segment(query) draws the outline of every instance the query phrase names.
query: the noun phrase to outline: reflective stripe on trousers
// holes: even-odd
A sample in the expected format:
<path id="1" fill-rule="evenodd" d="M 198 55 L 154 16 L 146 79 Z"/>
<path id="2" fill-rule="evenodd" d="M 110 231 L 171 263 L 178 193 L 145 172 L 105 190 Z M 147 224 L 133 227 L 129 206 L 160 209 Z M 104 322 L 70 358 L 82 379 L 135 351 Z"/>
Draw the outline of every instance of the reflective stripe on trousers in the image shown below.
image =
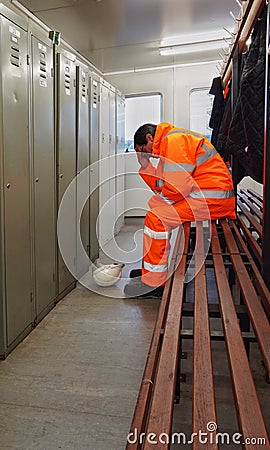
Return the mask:
<path id="1" fill-rule="evenodd" d="M 155 286 L 164 285 L 166 280 L 168 269 L 168 258 L 170 247 L 170 242 L 171 230 L 166 231 L 162 221 L 154 214 L 151 211 L 146 214 L 145 221 L 143 245 L 142 281 L 148 285 Z"/>

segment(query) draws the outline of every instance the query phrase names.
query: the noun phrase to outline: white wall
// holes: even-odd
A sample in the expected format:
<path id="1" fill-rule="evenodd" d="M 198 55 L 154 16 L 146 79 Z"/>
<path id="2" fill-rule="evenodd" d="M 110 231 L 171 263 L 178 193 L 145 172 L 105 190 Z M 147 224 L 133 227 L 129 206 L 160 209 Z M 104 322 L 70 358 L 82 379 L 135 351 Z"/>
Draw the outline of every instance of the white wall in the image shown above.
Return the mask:
<path id="1" fill-rule="evenodd" d="M 180 127 L 189 128 L 189 93 L 193 88 L 206 87 L 210 88 L 213 78 L 217 76 L 215 63 L 209 64 L 188 66 L 159 70 L 134 73 L 121 74 L 106 76 L 106 79 L 120 90 L 125 95 L 156 92 L 160 92 L 163 97 L 163 120 L 172 123 L 176 126 Z"/>

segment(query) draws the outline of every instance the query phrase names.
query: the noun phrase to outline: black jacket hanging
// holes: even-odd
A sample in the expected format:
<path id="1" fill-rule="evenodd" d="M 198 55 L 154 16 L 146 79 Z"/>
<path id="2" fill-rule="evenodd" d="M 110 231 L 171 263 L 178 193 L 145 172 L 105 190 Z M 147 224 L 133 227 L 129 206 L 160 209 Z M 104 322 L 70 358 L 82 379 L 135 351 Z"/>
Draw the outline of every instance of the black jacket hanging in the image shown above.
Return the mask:
<path id="1" fill-rule="evenodd" d="M 225 144 L 224 152 L 235 156 L 240 164 L 243 168 L 241 178 L 246 174 L 250 176 L 258 182 L 262 182 L 263 176 L 264 142 L 264 96 L 265 74 L 265 55 L 266 51 L 265 36 L 265 14 L 263 14 L 263 18 L 257 22 L 253 32 L 253 39 L 251 47 L 245 61 L 240 81 L 239 93 L 236 105 L 229 128 L 228 137 Z M 237 183 L 242 179 L 238 179 Z"/>
<path id="2" fill-rule="evenodd" d="M 225 102 L 224 111 L 219 130 L 215 146 L 217 151 L 221 154 L 225 161 L 230 161 L 230 155 L 226 150 L 226 144 L 228 136 L 231 121 L 232 117 L 231 100 L 231 90 L 230 90 L 226 98 Z"/>
<path id="3" fill-rule="evenodd" d="M 217 77 L 213 79 L 211 88 L 210 89 L 209 94 L 216 96 L 213 101 L 213 105 L 210 119 L 209 123 L 209 127 L 213 129 L 211 138 L 211 142 L 216 148 L 218 134 L 223 115 L 224 111 L 224 102 L 223 89 L 221 77 Z"/>

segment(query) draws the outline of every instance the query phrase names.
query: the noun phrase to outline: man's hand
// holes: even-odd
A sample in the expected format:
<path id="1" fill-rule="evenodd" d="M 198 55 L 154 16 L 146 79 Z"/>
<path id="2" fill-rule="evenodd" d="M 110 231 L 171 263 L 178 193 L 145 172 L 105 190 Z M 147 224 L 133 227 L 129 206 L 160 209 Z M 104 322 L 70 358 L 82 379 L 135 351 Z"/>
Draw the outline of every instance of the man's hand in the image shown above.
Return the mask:
<path id="1" fill-rule="evenodd" d="M 143 152 L 137 151 L 137 157 L 138 161 L 141 166 L 142 169 L 145 169 L 148 165 L 150 156 L 151 156 L 150 154 Z"/>

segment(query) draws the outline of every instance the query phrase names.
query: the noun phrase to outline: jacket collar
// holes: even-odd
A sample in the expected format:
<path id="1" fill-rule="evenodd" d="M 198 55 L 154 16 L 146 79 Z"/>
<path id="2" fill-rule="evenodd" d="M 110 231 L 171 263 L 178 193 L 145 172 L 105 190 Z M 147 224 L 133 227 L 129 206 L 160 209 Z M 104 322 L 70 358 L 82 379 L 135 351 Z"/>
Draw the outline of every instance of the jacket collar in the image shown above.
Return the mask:
<path id="1" fill-rule="evenodd" d="M 152 154 L 156 156 L 163 156 L 162 153 L 161 144 L 163 139 L 166 134 L 174 129 L 174 126 L 169 123 L 165 122 L 162 122 L 157 126 L 152 148 Z"/>

